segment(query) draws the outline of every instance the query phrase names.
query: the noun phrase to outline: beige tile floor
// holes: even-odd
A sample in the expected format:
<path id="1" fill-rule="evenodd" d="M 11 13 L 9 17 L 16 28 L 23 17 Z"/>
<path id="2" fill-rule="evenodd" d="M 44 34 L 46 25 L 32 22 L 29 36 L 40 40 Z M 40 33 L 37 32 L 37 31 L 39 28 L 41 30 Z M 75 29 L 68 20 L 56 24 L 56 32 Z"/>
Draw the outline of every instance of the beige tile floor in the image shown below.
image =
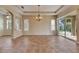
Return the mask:
<path id="1" fill-rule="evenodd" d="M 0 37 L 0 52 L 3 53 L 74 53 L 79 52 L 79 45 L 74 42 L 62 37 L 58 36 L 41 36 L 43 35 L 37 36 L 38 35 L 34 36 L 24 36 L 16 39 L 12 39 L 12 37 Z"/>

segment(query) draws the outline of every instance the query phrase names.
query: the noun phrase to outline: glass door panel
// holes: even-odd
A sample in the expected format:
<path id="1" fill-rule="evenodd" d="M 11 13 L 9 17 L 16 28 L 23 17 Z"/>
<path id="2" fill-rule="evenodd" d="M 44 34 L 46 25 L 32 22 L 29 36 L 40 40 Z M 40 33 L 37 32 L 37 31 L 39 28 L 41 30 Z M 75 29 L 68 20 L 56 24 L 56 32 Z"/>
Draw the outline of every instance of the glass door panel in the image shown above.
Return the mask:
<path id="1" fill-rule="evenodd" d="M 64 22 L 64 18 L 61 18 L 57 20 L 57 24 L 58 28 L 57 26 L 58 32 L 58 34 L 64 36 L 65 36 L 65 31 Z"/>
<path id="2" fill-rule="evenodd" d="M 73 17 L 68 17 L 65 19 L 66 25 L 66 37 L 70 38 L 71 39 L 76 40 L 77 39 L 76 36 L 76 26 L 75 21 L 76 21 L 74 17 L 72 16 Z"/>

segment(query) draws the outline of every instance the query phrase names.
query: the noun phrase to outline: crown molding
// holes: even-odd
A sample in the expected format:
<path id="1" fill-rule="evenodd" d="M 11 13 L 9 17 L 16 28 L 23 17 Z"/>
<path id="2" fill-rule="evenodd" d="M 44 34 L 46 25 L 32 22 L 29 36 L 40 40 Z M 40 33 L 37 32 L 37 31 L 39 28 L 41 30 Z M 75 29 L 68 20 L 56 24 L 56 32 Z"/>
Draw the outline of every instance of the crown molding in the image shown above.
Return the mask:
<path id="1" fill-rule="evenodd" d="M 62 5 L 55 11 L 40 11 L 40 14 L 52 14 L 52 15 L 56 13 L 64 7 L 64 5 Z M 38 11 L 24 11 L 20 9 L 22 8 L 20 8 L 17 6 L 16 6 L 19 10 L 23 12 L 23 14 L 27 14 L 25 15 L 30 14 L 35 14 L 36 13 L 37 15 Z"/>

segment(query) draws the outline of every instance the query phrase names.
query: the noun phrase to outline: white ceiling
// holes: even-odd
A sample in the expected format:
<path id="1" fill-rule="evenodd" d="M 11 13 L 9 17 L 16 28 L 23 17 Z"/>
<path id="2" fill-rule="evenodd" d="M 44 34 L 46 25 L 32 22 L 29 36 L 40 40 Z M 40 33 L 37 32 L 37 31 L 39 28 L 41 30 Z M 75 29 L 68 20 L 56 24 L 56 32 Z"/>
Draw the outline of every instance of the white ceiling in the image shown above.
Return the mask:
<path id="1" fill-rule="evenodd" d="M 64 7 L 62 6 L 64 5 L 40 5 L 39 10 L 40 10 L 40 14 L 43 15 L 56 15 L 56 11 L 57 12 Z M 23 11 L 23 15 L 37 15 L 38 13 L 38 5 L 20 5 L 16 5 L 16 9 L 17 7 L 22 13 Z M 22 6 L 24 7 L 24 9 L 21 7 Z"/>
<path id="2" fill-rule="evenodd" d="M 65 10 L 72 7 L 72 5 L 40 5 L 39 10 L 40 8 L 40 15 L 56 15 L 63 11 L 64 10 Z M 19 12 L 23 15 L 37 15 L 38 13 L 38 5 L 14 5 L 14 7 L 17 11 L 18 9 L 18 13 Z M 20 7 L 23 6 L 25 8 Z M 12 5 L 12 7 L 13 7 L 13 6 Z"/>
<path id="3" fill-rule="evenodd" d="M 58 10 L 61 6 L 62 5 L 40 5 L 40 8 L 39 6 L 40 11 L 41 11 L 44 12 L 42 11 L 47 12 L 54 12 Z M 38 11 L 38 6 L 36 5 L 26 5 L 22 6 L 25 8 L 23 9 L 22 10 L 21 5 L 18 5 L 17 7 L 24 12 L 29 12 L 27 11 L 32 12 Z"/>
<path id="4" fill-rule="evenodd" d="M 74 8 L 75 6 L 72 6 L 72 5 L 40 5 L 40 15 L 57 15 L 60 14 L 62 11 L 66 11 L 67 9 L 69 9 L 69 8 L 74 8 L 75 10 L 76 8 Z M 39 13 L 37 12 L 38 11 L 38 6 L 37 5 L 23 5 L 24 6 L 24 9 L 21 8 L 22 5 L 9 5 L 4 7 L 11 8 L 16 11 L 18 13 L 22 15 L 37 15 Z M 0 11 L 2 10 L 3 11 L 3 8 L 4 6 L 0 6 Z M 73 16 L 76 12 L 72 12 Z M 4 11 L 7 12 L 4 10 Z M 2 7 L 2 9 L 1 8 Z M 1 12 L 0 13 L 1 13 Z"/>

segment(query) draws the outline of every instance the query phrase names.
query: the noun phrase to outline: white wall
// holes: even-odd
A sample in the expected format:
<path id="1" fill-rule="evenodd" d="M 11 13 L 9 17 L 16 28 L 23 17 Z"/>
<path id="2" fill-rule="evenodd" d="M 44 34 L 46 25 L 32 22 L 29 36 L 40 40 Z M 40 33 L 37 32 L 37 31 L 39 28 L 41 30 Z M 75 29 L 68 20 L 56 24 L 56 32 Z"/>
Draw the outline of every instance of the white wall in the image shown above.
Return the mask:
<path id="1" fill-rule="evenodd" d="M 51 31 L 51 25 L 50 27 L 51 23 L 51 20 L 54 18 L 51 16 L 43 16 L 43 19 L 39 21 L 33 20 L 34 19 L 30 16 L 23 16 L 23 21 L 25 19 L 29 19 L 29 31 L 27 31 L 25 32 L 24 30 L 24 35 L 54 35 L 55 33 Z"/>

